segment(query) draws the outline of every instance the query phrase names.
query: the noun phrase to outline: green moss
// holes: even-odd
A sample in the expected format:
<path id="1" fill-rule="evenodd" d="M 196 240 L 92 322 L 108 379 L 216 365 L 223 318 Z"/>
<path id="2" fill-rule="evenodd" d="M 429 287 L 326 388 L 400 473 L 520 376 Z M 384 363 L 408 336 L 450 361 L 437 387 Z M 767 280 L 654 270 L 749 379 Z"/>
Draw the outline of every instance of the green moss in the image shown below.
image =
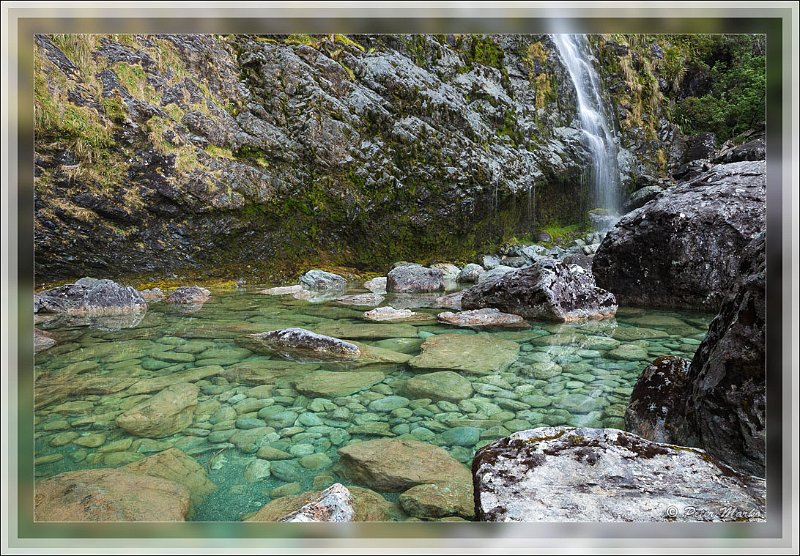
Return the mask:
<path id="1" fill-rule="evenodd" d="M 366 51 L 365 47 L 353 40 L 347 36 L 342 34 L 335 34 L 334 37 L 334 42 L 339 43 L 356 48 L 357 49 L 362 52 Z"/>
<path id="2" fill-rule="evenodd" d="M 115 123 L 123 123 L 127 118 L 128 113 L 127 108 L 122 98 L 117 94 L 112 95 L 114 96 L 102 98 L 102 105 L 106 116 Z"/>
<path id="3" fill-rule="evenodd" d="M 210 144 L 205 147 L 205 151 L 211 156 L 218 158 L 234 159 L 235 156 L 231 149 L 224 147 L 219 147 L 215 145 Z"/>
<path id="4" fill-rule="evenodd" d="M 500 69 L 504 68 L 503 67 L 504 52 L 497 44 L 493 38 L 489 36 L 475 36 L 472 41 L 471 50 L 471 56 L 475 63 Z"/>
<path id="5" fill-rule="evenodd" d="M 269 167 L 268 157 L 269 159 L 269 154 L 259 148 L 248 145 L 244 145 L 239 149 L 235 151 L 234 156 L 238 159 L 257 164 L 262 167 Z"/>
<path id="6" fill-rule="evenodd" d="M 311 46 L 315 48 L 319 47 L 320 40 L 315 38 L 310 35 L 306 34 L 291 34 L 283 41 L 288 44 L 301 44 Z"/>

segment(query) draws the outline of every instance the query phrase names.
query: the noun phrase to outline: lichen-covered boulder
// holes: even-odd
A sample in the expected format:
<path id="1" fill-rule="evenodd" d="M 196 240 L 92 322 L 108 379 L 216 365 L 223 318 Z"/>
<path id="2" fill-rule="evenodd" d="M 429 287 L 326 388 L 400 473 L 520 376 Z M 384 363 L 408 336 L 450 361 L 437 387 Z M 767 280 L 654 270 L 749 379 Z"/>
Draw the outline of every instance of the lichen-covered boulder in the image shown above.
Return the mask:
<path id="1" fill-rule="evenodd" d="M 662 192 L 655 200 L 624 216 L 603 240 L 593 260 L 592 271 L 599 286 L 612 292 L 621 304 L 718 311 L 726 293 L 733 284 L 744 248 L 754 237 L 765 229 L 766 205 L 766 163 L 761 160 L 718 165 L 694 178 Z"/>
<path id="2" fill-rule="evenodd" d="M 522 522 L 562 521 L 641 522 L 666 521 L 765 521 L 765 480 L 737 472 L 702 450 L 652 442 L 621 430 L 560 427 L 542 427 L 515 433 L 482 448 L 475 456 L 472 467 L 475 492 L 476 516 L 479 521 Z"/>
<path id="3" fill-rule="evenodd" d="M 127 314 L 146 310 L 146 302 L 139 292 L 131 286 L 123 286 L 111 280 L 88 278 L 81 278 L 73 284 L 66 285 L 44 291 L 34 296 L 34 313 L 62 313 L 81 316 L 92 315 L 102 316 Z"/>
<path id="4" fill-rule="evenodd" d="M 625 429 L 650 441 L 670 443 L 674 442 L 673 434 L 666 425 L 668 419 L 674 419 L 676 411 L 682 411 L 685 400 L 686 377 L 690 361 L 679 357 L 668 356 L 658 358 L 645 368 L 634 386 L 629 403 L 625 412 Z"/>
<path id="5" fill-rule="evenodd" d="M 307 272 L 300 277 L 299 281 L 302 286 L 312 290 L 323 290 L 336 289 L 341 290 L 347 288 L 347 281 L 343 276 L 328 272 L 314 269 Z"/>
<path id="6" fill-rule="evenodd" d="M 270 332 L 253 334 L 248 335 L 248 344 L 256 348 L 260 346 L 271 352 L 276 353 L 290 357 L 297 356 L 326 359 L 357 359 L 361 354 L 359 347 L 352 343 L 333 337 L 315 333 L 302 328 L 288 328 Z"/>
<path id="7" fill-rule="evenodd" d="M 387 292 L 414 293 L 436 292 L 445 290 L 443 274 L 442 270 L 438 269 L 430 268 L 417 264 L 406 264 L 392 269 L 387 276 Z"/>
<path id="8" fill-rule="evenodd" d="M 585 319 L 600 319 L 614 317 L 618 308 L 613 294 L 596 286 L 591 273 L 576 265 L 569 266 L 552 259 L 539 259 L 532 266 L 506 273 L 498 278 L 480 283 L 465 291 L 462 298 L 462 307 L 466 310 L 490 307 L 526 318 L 567 322 Z"/>
<path id="9" fill-rule="evenodd" d="M 355 511 L 353 497 L 348 489 L 340 483 L 337 483 L 321 492 L 317 498 L 307 503 L 297 510 L 279 519 L 280 522 L 350 522 L 354 520 Z"/>

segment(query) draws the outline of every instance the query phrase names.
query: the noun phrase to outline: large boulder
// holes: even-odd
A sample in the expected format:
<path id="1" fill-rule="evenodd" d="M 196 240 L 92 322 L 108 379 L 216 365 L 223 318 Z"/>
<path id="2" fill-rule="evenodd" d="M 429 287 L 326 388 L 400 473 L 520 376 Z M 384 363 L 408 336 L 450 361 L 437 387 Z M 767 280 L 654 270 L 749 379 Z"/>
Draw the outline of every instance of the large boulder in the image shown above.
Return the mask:
<path id="1" fill-rule="evenodd" d="M 519 522 L 562 521 L 621 521 L 625 522 L 682 521 L 765 521 L 765 480 L 736 472 L 702 450 L 655 443 L 620 430 L 559 427 L 542 427 L 513 434 L 481 449 L 472 462 L 477 519 L 483 521 Z"/>
<path id="2" fill-rule="evenodd" d="M 183 485 L 173 481 L 158 477 L 112 469 L 94 469 L 63 473 L 37 483 L 35 488 L 34 519 L 40 521 L 72 522 L 77 521 L 108 522 L 147 521 L 184 521 L 190 509 L 190 491 Z"/>
<path id="3" fill-rule="evenodd" d="M 64 313 L 70 315 L 118 315 L 144 311 L 147 307 L 145 300 L 137 290 L 130 286 L 123 286 L 111 280 L 87 278 L 80 279 L 73 284 L 69 284 L 44 291 L 34 296 L 34 313 Z"/>
<path id="4" fill-rule="evenodd" d="M 592 269 L 599 286 L 613 292 L 621 304 L 653 307 L 682 308 L 717 311 L 728 289 L 732 286 L 744 247 L 765 228 L 766 165 L 764 161 L 747 162 L 717 165 L 697 177 L 662 192 L 656 199 L 624 216 L 606 236 L 594 258 Z"/>
<path id="5" fill-rule="evenodd" d="M 352 443 L 339 449 L 340 461 L 337 467 L 338 473 L 347 479 L 379 491 L 404 491 L 416 485 L 455 482 L 470 484 L 470 472 L 465 466 L 453 458 L 443 449 L 424 442 L 412 440 L 379 439 Z"/>
<path id="6" fill-rule="evenodd" d="M 412 487 L 400 495 L 399 500 L 404 511 L 411 516 L 421 518 L 438 518 L 450 516 L 457 516 L 469 519 L 474 518 L 474 505 L 472 484 L 467 483 L 454 483 L 425 484 Z"/>
<path id="7" fill-rule="evenodd" d="M 422 266 L 418 264 L 406 264 L 396 267 L 389 272 L 387 276 L 387 292 L 414 293 L 418 293 L 444 291 L 445 289 L 443 274 L 442 270 Z"/>
<path id="8" fill-rule="evenodd" d="M 651 376 L 646 373 L 634 388 L 626 418 L 631 426 L 636 425 L 636 432 L 675 443 L 701 447 L 733 467 L 747 473 L 763 477 L 765 473 L 766 384 L 765 349 L 765 279 L 766 263 L 765 234 L 760 234 L 742 253 L 738 276 L 719 313 L 712 322 L 705 338 L 696 352 L 683 382 L 683 388 L 674 384 L 678 379 L 673 372 Z M 663 421 L 651 431 L 646 423 L 654 418 L 645 412 L 651 402 L 661 407 Z M 660 387 L 673 399 L 660 402 L 651 399 Z"/>
<path id="9" fill-rule="evenodd" d="M 361 354 L 359 347 L 352 343 L 333 337 L 315 333 L 302 328 L 288 328 L 269 332 L 248 335 L 248 344 L 256 348 L 261 347 L 270 352 L 277 353 L 289 357 L 303 356 L 318 359 L 342 359 L 349 360 L 358 358 Z"/>
<path id="10" fill-rule="evenodd" d="M 658 358 L 645 368 L 636 383 L 630 397 L 630 402 L 625 411 L 625 429 L 650 441 L 670 443 L 674 442 L 673 435 L 667 425 L 667 419 L 673 419 L 676 412 L 683 409 L 686 385 L 686 378 L 690 361 L 679 357 L 667 356 Z"/>
<path id="11" fill-rule="evenodd" d="M 116 420 L 117 426 L 136 436 L 151 438 L 157 438 L 169 436 L 187 428 L 192 422 L 195 408 L 197 404 L 199 389 L 196 385 L 188 383 L 180 383 L 169 387 L 119 415 Z"/>
<path id="12" fill-rule="evenodd" d="M 507 273 L 493 280 L 488 280 L 466 290 L 462 298 L 462 306 L 465 310 L 489 307 L 530 319 L 570 322 L 585 319 L 600 319 L 613 317 L 618 309 L 614 295 L 596 286 L 591 273 L 576 265 L 569 266 L 552 259 L 540 259 L 529 267 Z"/>
<path id="13" fill-rule="evenodd" d="M 327 290 L 331 289 L 340 290 L 347 288 L 347 280 L 341 276 L 336 274 L 320 270 L 310 270 L 304 274 L 299 279 L 300 285 L 312 290 Z"/>

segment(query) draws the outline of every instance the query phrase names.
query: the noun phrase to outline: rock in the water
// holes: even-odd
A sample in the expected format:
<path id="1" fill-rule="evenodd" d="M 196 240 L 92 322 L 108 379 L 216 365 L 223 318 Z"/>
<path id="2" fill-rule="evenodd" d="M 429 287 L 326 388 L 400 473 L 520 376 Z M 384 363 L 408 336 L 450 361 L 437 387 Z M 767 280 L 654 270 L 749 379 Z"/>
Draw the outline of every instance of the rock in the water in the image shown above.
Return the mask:
<path id="1" fill-rule="evenodd" d="M 303 285 L 299 284 L 295 285 L 287 286 L 282 286 L 265 289 L 258 292 L 258 293 L 268 295 L 293 295 L 304 291 Z"/>
<path id="2" fill-rule="evenodd" d="M 426 484 L 412 487 L 400 495 L 399 500 L 403 509 L 408 515 L 421 518 L 437 518 L 449 516 L 458 516 L 470 519 L 474 517 L 474 509 L 473 490 L 469 483 L 443 483 L 439 484 Z"/>
<path id="3" fill-rule="evenodd" d="M 366 293 L 364 294 L 360 294 L 348 295 L 336 298 L 335 302 L 346 305 L 368 307 L 373 307 L 381 304 L 385 298 L 383 295 L 372 293 Z"/>
<path id="4" fill-rule="evenodd" d="M 363 283 L 364 288 L 374 293 L 379 294 L 385 294 L 387 285 L 387 277 L 377 277 L 367 281 Z"/>
<path id="5" fill-rule="evenodd" d="M 379 491 L 404 491 L 419 484 L 456 482 L 470 484 L 470 474 L 467 468 L 449 455 L 445 450 L 427 443 L 411 440 L 380 439 L 353 443 L 339 449 L 340 461 L 338 468 L 342 476 L 357 483 L 362 484 Z"/>
<path id="6" fill-rule="evenodd" d="M 322 492 L 316 499 L 304 505 L 296 511 L 278 520 L 282 522 L 352 522 L 355 512 L 353 504 L 353 498 L 349 490 L 340 483 L 336 483 Z"/>
<path id="7" fill-rule="evenodd" d="M 144 521 L 184 521 L 190 509 L 190 492 L 186 487 L 176 482 L 157 477 L 111 469 L 94 469 L 63 473 L 37 483 L 35 488 L 34 519 L 38 521 L 72 522 L 77 521 L 107 522 Z"/>
<path id="8" fill-rule="evenodd" d="M 507 327 L 518 328 L 527 326 L 523 318 L 517 315 L 502 312 L 494 308 L 479 309 L 463 311 L 457 313 L 447 312 L 439 313 L 438 318 L 439 322 L 456 326 L 473 328 L 478 327 Z"/>
<path id="9" fill-rule="evenodd" d="M 481 274 L 485 273 L 485 269 L 480 265 L 473 263 L 469 263 L 462 269 L 457 277 L 457 282 L 462 283 L 477 283 Z"/>
<path id="10" fill-rule="evenodd" d="M 427 338 L 421 347 L 423 353 L 411 359 L 408 363 L 412 370 L 423 371 L 440 371 L 444 370 L 461 371 L 472 374 L 489 374 L 502 371 L 509 367 L 518 357 L 520 345 L 510 340 L 498 339 L 488 334 L 440 334 Z"/>
<path id="11" fill-rule="evenodd" d="M 319 397 L 336 397 L 347 396 L 374 386 L 384 380 L 385 376 L 382 372 L 376 371 L 352 372 L 340 372 L 318 371 L 309 374 L 296 382 L 295 387 L 297 391 L 307 395 Z"/>
<path id="12" fill-rule="evenodd" d="M 396 309 L 390 306 L 383 307 L 379 307 L 364 313 L 364 317 L 369 320 L 377 322 L 393 321 L 398 320 L 413 320 L 428 316 L 414 312 L 409 309 Z"/>
<path id="13" fill-rule="evenodd" d="M 158 287 L 154 287 L 154 288 L 142 290 L 140 293 L 143 298 L 146 302 L 153 302 L 162 301 L 164 298 L 164 294 L 162 290 Z"/>
<path id="14" fill-rule="evenodd" d="M 164 299 L 167 304 L 196 305 L 200 305 L 206 302 L 210 298 L 211 293 L 208 289 L 197 286 L 187 286 L 185 287 L 180 287 L 174 290 Z"/>
<path id="15" fill-rule="evenodd" d="M 456 281 L 461 271 L 456 265 L 449 263 L 436 263 L 431 265 L 431 269 L 437 269 L 442 271 L 444 280 L 453 282 Z"/>
<path id="16" fill-rule="evenodd" d="M 350 340 L 372 340 L 394 338 L 413 338 L 417 337 L 417 329 L 410 324 L 398 323 L 375 324 L 367 323 L 354 323 L 343 320 L 325 322 L 315 327 L 318 333 L 323 335 L 342 338 L 346 338 Z"/>
<path id="17" fill-rule="evenodd" d="M 179 449 L 171 448 L 127 465 L 119 470 L 133 473 L 137 473 L 157 477 L 178 483 L 184 486 L 190 491 L 192 504 L 197 505 L 208 495 L 216 490 L 217 486 L 209 479 L 205 469 L 192 458 Z"/>
<path id="18" fill-rule="evenodd" d="M 462 299 L 463 309 L 476 309 L 491 307 L 526 318 L 569 322 L 584 319 L 600 319 L 613 317 L 618 309 L 614 295 L 596 286 L 591 273 L 576 265 L 569 266 L 557 261 L 548 259 L 539 259 L 532 266 L 508 273 L 496 279 L 483 282 L 466 290 Z"/>
<path id="19" fill-rule="evenodd" d="M 460 291 L 442 296 L 440 296 L 435 299 L 434 306 L 444 308 L 452 309 L 458 311 L 462 309 L 461 303 L 463 295 L 463 291 Z"/>
<path id="20" fill-rule="evenodd" d="M 347 488 L 352 496 L 352 503 L 354 511 L 352 520 L 360 522 L 367 521 L 389 521 L 402 512 L 379 494 L 369 489 L 353 486 Z M 310 491 L 297 495 L 288 495 L 277 498 L 264 506 L 254 515 L 247 521 L 279 521 L 286 516 L 297 511 L 305 505 L 311 503 L 322 495 L 322 491 Z"/>
<path id="21" fill-rule="evenodd" d="M 668 356 L 658 358 L 644 370 L 634 386 L 629 403 L 625 412 L 625 422 L 626 430 L 653 442 L 674 443 L 673 435 L 666 427 L 666 419 L 675 415 L 677 410 L 682 410 L 685 399 L 686 377 L 690 361 L 679 357 Z"/>
<path id="22" fill-rule="evenodd" d="M 666 419 L 666 425 L 673 433 L 673 442 L 701 447 L 738 470 L 763 477 L 765 473 L 766 441 L 766 416 L 765 315 L 766 311 L 765 290 L 766 257 L 765 234 L 761 233 L 740 254 L 741 261 L 736 280 L 721 309 L 710 325 L 708 333 L 695 354 L 686 377 L 686 390 L 682 406 Z"/>
<path id="23" fill-rule="evenodd" d="M 641 208 L 625 215 L 606 236 L 594 258 L 592 269 L 598 285 L 614 293 L 621 304 L 654 307 L 675 307 L 717 311 L 734 280 L 744 247 L 765 227 L 766 165 L 763 161 L 717 165 L 698 177 L 662 192 L 659 197 Z"/>
<path id="24" fill-rule="evenodd" d="M 316 269 L 310 270 L 301 276 L 299 280 L 300 284 L 312 290 L 344 290 L 347 286 L 347 280 L 342 276 L 332 273 Z"/>
<path id="25" fill-rule="evenodd" d="M 417 264 L 409 264 L 393 268 L 387 275 L 387 292 L 418 293 L 443 291 L 445 288 L 442 270 L 425 267 Z"/>
<path id="26" fill-rule="evenodd" d="M 56 340 L 47 332 L 41 330 L 37 328 L 34 328 L 34 352 L 37 353 L 50 348 L 56 345 Z"/>
<path id="27" fill-rule="evenodd" d="M 442 371 L 423 374 L 410 378 L 406 383 L 405 388 L 409 395 L 416 398 L 429 398 L 433 400 L 444 400 L 456 403 L 473 395 L 472 383 L 458 373 L 451 371 Z"/>
<path id="28" fill-rule="evenodd" d="M 662 191 L 662 187 L 655 185 L 651 185 L 642 188 L 632 193 L 625 204 L 624 209 L 627 212 L 634 210 L 644 205 L 658 196 Z"/>
<path id="29" fill-rule="evenodd" d="M 543 427 L 513 434 L 481 449 L 473 460 L 473 475 L 475 488 L 476 516 L 480 521 L 523 522 L 554 521 L 763 521 L 765 517 L 765 480 L 738 473 L 701 450 L 654 443 L 620 430 L 559 427 Z"/>
<path id="30" fill-rule="evenodd" d="M 131 286 L 123 286 L 113 281 L 105 279 L 81 278 L 77 282 L 48 290 L 34 295 L 34 313 L 64 313 L 70 315 L 119 315 L 142 311 L 146 310 L 146 302 L 139 292 Z"/>
<path id="31" fill-rule="evenodd" d="M 258 345 L 266 348 L 270 351 L 289 357 L 300 356 L 322 359 L 339 359 L 350 360 L 358 358 L 361 354 L 359 348 L 354 344 L 336 338 L 315 333 L 302 328 L 288 328 L 275 331 L 247 335 L 250 339 Z"/>
<path id="32" fill-rule="evenodd" d="M 187 428 L 192 422 L 195 408 L 197 404 L 199 389 L 196 385 L 188 383 L 181 383 L 169 387 L 141 403 L 126 411 L 117 417 L 116 424 L 133 435 L 150 438 L 158 438 L 168 436 Z"/>

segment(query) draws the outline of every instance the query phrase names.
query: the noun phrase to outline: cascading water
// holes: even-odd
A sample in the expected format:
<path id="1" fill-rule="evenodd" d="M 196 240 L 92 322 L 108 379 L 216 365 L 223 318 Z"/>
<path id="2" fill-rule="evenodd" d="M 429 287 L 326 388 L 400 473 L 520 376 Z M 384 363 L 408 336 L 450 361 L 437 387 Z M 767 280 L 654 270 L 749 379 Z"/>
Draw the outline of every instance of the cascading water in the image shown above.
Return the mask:
<path id="1" fill-rule="evenodd" d="M 618 146 L 602 98 L 599 76 L 592 65 L 588 41 L 585 35 L 553 34 L 552 38 L 569 73 L 576 91 L 578 112 L 584 143 L 588 149 L 592 159 L 591 173 L 588 177 L 592 184 L 595 206 L 605 210 L 595 211 L 605 214 L 595 214 L 593 219 L 600 229 L 611 227 L 618 220 L 620 179 L 617 163 Z"/>

